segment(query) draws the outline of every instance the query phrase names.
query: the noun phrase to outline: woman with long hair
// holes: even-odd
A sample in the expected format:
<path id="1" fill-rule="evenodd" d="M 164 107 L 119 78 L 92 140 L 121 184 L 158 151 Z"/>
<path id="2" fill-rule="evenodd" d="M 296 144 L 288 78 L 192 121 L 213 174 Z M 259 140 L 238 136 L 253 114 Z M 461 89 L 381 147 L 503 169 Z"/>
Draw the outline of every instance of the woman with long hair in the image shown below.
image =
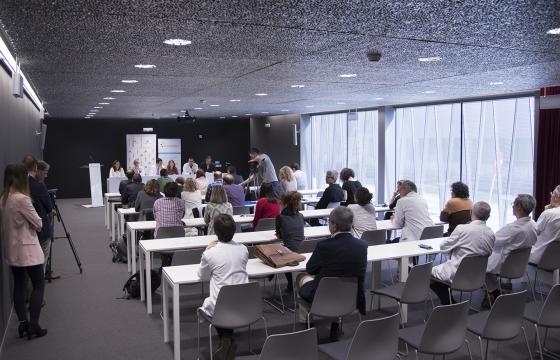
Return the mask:
<path id="1" fill-rule="evenodd" d="M 14 280 L 13 295 L 15 310 L 19 320 L 18 333 L 21 338 L 26 334 L 29 340 L 34 336 L 39 337 L 46 335 L 48 330 L 39 327 L 39 318 L 43 301 L 45 276 L 43 264 L 45 259 L 36 233 L 42 229 L 42 221 L 33 206 L 29 193 L 28 173 L 26 167 L 21 164 L 11 164 L 6 167 L 4 175 L 4 187 L 0 199 L 1 238 L 5 263 L 11 267 Z M 26 274 L 30 278 L 33 289 L 30 296 L 29 306 L 30 318 L 28 322 L 27 309 L 25 302 L 26 281 Z"/>
<path id="2" fill-rule="evenodd" d="M 169 176 L 172 175 L 178 175 L 178 170 L 176 166 L 174 161 L 169 159 L 167 167 L 167 171 Z"/>
<path id="3" fill-rule="evenodd" d="M 109 177 L 124 177 L 125 175 L 124 171 L 122 168 L 119 160 L 114 160 L 111 167 Z"/>
<path id="4" fill-rule="evenodd" d="M 213 227 L 214 222 L 214 218 L 220 214 L 226 214 L 233 215 L 233 209 L 232 204 L 228 202 L 228 198 L 226 193 L 222 185 L 215 185 L 212 189 L 210 200 L 205 210 L 204 218 L 205 222 L 208 226 L 208 235 L 215 235 Z"/>
<path id="5" fill-rule="evenodd" d="M 272 183 L 262 183 L 260 190 L 260 197 L 256 204 L 253 222 L 253 228 L 255 229 L 260 219 L 265 218 L 276 218 L 280 213 L 281 208 L 280 203 L 277 196 Z"/>
<path id="6" fill-rule="evenodd" d="M 283 166 L 279 171 L 279 179 L 284 190 L 284 192 L 295 191 L 297 191 L 297 181 L 292 170 L 289 166 Z"/>

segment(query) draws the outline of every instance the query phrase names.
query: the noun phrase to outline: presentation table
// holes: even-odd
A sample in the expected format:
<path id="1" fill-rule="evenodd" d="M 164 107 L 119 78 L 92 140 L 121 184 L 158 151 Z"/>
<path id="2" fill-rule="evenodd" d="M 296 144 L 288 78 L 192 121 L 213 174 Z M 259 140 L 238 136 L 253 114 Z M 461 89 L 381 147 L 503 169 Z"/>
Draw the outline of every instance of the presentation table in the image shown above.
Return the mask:
<path id="1" fill-rule="evenodd" d="M 163 332 L 165 343 L 169 342 L 169 310 L 167 288 L 171 289 L 173 320 L 174 360 L 180 360 L 180 307 L 179 298 L 181 285 L 196 284 L 202 281 L 198 275 L 199 264 L 168 267 L 164 267 L 162 273 Z M 368 263 L 394 259 L 399 260 L 400 281 L 406 281 L 408 274 L 408 259 L 417 256 L 436 254 L 440 252 L 440 244 L 446 238 L 437 238 L 426 240 L 372 246 L 368 247 L 367 259 Z M 303 254 L 307 259 L 292 267 L 273 268 L 265 264 L 259 259 L 250 259 L 247 264 L 247 272 L 250 277 L 260 277 L 285 273 L 304 272 L 311 253 Z M 401 317 L 403 323 L 407 322 L 407 306 L 402 304 Z M 419 244 L 429 244 L 433 249 L 420 248 Z M 295 284 L 293 291 L 294 301 L 297 307 Z M 296 321 L 297 311 L 294 311 L 294 326 Z"/>

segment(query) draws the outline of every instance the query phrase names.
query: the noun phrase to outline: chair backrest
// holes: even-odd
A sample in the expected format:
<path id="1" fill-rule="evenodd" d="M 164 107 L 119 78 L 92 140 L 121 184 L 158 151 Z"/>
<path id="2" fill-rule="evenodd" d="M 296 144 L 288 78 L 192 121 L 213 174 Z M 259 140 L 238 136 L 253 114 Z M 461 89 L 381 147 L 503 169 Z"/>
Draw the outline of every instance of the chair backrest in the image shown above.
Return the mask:
<path id="1" fill-rule="evenodd" d="M 140 212 L 140 221 L 151 221 L 155 220 L 153 210 L 153 208 L 145 208 L 147 209 L 142 209 Z"/>
<path id="2" fill-rule="evenodd" d="M 369 231 L 364 231 L 362 234 L 361 239 L 367 241 L 369 247 L 370 246 L 386 244 L 387 238 L 387 230 L 367 230 Z"/>
<path id="3" fill-rule="evenodd" d="M 250 214 L 250 208 L 247 206 L 233 206 L 233 215 L 239 215 L 246 214 Z"/>
<path id="4" fill-rule="evenodd" d="M 531 251 L 531 247 L 516 249 L 510 252 L 506 257 L 502 266 L 500 270 L 500 277 L 508 279 L 517 279 L 523 277 L 526 272 Z"/>
<path id="5" fill-rule="evenodd" d="M 191 209 L 193 217 L 194 218 L 200 218 L 201 216 L 199 209 L 200 208 L 195 207 Z"/>
<path id="6" fill-rule="evenodd" d="M 171 264 L 171 266 L 199 264 L 201 260 L 202 253 L 204 252 L 204 249 L 194 249 L 190 250 L 178 250 L 174 252 Z"/>
<path id="7" fill-rule="evenodd" d="M 312 305 L 309 313 L 324 317 L 341 317 L 352 313 L 357 307 L 357 292 L 358 286 L 356 278 L 340 277 L 323 277 L 320 281 L 316 290 Z"/>
<path id="8" fill-rule="evenodd" d="M 476 290 L 482 287 L 485 283 L 486 270 L 488 261 L 488 256 L 468 256 L 463 258 L 459 265 L 452 282 L 451 287 L 453 289 L 467 292 Z"/>
<path id="9" fill-rule="evenodd" d="M 539 262 L 538 267 L 543 270 L 548 271 L 553 271 L 560 268 L 560 240 L 556 240 L 548 244 L 545 249 Z"/>
<path id="10" fill-rule="evenodd" d="M 539 325 L 549 327 L 560 327 L 560 284 L 555 284 L 552 288 L 547 297 L 541 310 L 539 318 Z"/>
<path id="11" fill-rule="evenodd" d="M 398 352 L 399 326 L 399 313 L 386 317 L 371 320 L 367 320 L 360 323 L 352 340 L 346 360 L 368 360 L 372 359 L 381 360 L 394 360 Z"/>
<path id="12" fill-rule="evenodd" d="M 429 294 L 432 266 L 432 262 L 417 265 L 411 268 L 401 296 L 401 303 L 414 304 L 424 302 L 427 298 Z"/>
<path id="13" fill-rule="evenodd" d="M 493 340 L 508 340 L 517 336 L 521 328 L 527 292 L 526 290 L 520 292 L 502 295 L 498 297 L 492 307 L 488 316 L 486 324 L 483 331 L 483 336 L 488 339 Z"/>
<path id="14" fill-rule="evenodd" d="M 432 226 L 428 226 L 424 228 L 420 236 L 420 240 L 430 239 L 443 237 L 443 225 L 434 225 Z"/>
<path id="15" fill-rule="evenodd" d="M 213 326 L 230 329 L 247 326 L 253 323 L 257 320 L 262 317 L 262 297 L 260 285 L 256 282 L 250 282 L 248 283 L 222 286 L 219 291 L 212 320 Z"/>
<path id="16" fill-rule="evenodd" d="M 315 328 L 308 329 L 291 333 L 271 335 L 267 337 L 258 360 L 283 360 L 287 359 L 298 360 L 316 360 L 318 356 L 318 351 L 317 334 Z"/>
<path id="17" fill-rule="evenodd" d="M 330 202 L 329 204 L 328 202 L 327 208 L 336 208 L 340 206 L 340 202 Z"/>
<path id="18" fill-rule="evenodd" d="M 156 239 L 169 238 L 181 237 L 185 237 L 185 231 L 183 226 L 171 226 L 169 227 L 160 227 L 157 232 Z"/>
<path id="19" fill-rule="evenodd" d="M 304 254 L 305 253 L 312 253 L 315 249 L 318 243 L 324 239 L 308 239 L 310 240 L 305 240 L 301 242 L 298 251 L 298 253 Z"/>
<path id="20" fill-rule="evenodd" d="M 324 191 L 319 191 L 316 195 L 317 198 L 321 198 L 324 193 Z"/>
<path id="21" fill-rule="evenodd" d="M 260 218 L 258 222 L 256 227 L 255 227 L 254 231 L 264 231 L 275 230 L 275 218 Z"/>
<path id="22" fill-rule="evenodd" d="M 463 345 L 466 334 L 467 319 L 469 304 L 469 300 L 464 302 L 443 306 L 439 306 L 434 309 L 427 322 L 422 335 L 418 351 L 431 354 L 443 354 L 453 352 L 457 350 Z"/>

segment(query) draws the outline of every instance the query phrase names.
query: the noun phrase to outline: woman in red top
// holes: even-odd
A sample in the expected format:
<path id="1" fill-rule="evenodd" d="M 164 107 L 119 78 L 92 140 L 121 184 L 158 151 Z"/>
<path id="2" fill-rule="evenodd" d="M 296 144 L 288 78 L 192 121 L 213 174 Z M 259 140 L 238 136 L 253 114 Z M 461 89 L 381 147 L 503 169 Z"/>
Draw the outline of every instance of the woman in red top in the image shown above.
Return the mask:
<path id="1" fill-rule="evenodd" d="M 263 183 L 260 189 L 260 199 L 257 201 L 255 211 L 253 223 L 253 229 L 255 229 L 260 219 L 265 218 L 276 218 L 280 214 L 281 208 L 280 203 L 275 192 L 273 187 L 271 183 Z"/>

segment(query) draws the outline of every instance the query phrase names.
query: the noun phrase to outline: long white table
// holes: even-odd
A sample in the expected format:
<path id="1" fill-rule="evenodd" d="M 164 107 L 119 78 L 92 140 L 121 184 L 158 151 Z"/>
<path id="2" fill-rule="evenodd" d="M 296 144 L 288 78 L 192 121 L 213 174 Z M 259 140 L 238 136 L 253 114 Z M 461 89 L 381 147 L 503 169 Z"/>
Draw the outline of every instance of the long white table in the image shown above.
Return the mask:
<path id="1" fill-rule="evenodd" d="M 201 280 L 198 275 L 199 264 L 168 267 L 164 267 L 162 273 L 162 290 L 164 342 L 169 342 L 169 316 L 167 287 L 171 287 L 173 317 L 174 360 L 180 360 L 180 316 L 179 291 L 181 285 L 201 283 Z M 367 263 L 395 259 L 400 260 L 400 281 L 407 281 L 409 257 L 436 254 L 440 252 L 440 244 L 444 238 L 434 239 L 373 246 L 368 247 Z M 259 259 L 249 259 L 247 266 L 248 277 L 258 277 L 286 273 L 303 272 L 306 268 L 306 264 L 311 254 L 305 254 L 306 260 L 292 267 L 273 268 L 265 264 Z M 404 323 L 407 318 L 407 306 L 403 304 L 401 318 Z M 424 249 L 419 247 L 419 243 L 429 244 L 433 249 Z M 297 293 L 294 288 L 294 300 Z M 296 315 L 297 311 L 294 311 L 294 322 Z"/>
<path id="2" fill-rule="evenodd" d="M 119 200 L 119 202 L 121 197 L 120 193 L 105 193 L 104 196 L 105 216 L 105 224 L 107 229 L 110 230 L 111 222 L 111 207 L 108 200 Z M 113 205 L 116 202 L 112 201 Z"/>

